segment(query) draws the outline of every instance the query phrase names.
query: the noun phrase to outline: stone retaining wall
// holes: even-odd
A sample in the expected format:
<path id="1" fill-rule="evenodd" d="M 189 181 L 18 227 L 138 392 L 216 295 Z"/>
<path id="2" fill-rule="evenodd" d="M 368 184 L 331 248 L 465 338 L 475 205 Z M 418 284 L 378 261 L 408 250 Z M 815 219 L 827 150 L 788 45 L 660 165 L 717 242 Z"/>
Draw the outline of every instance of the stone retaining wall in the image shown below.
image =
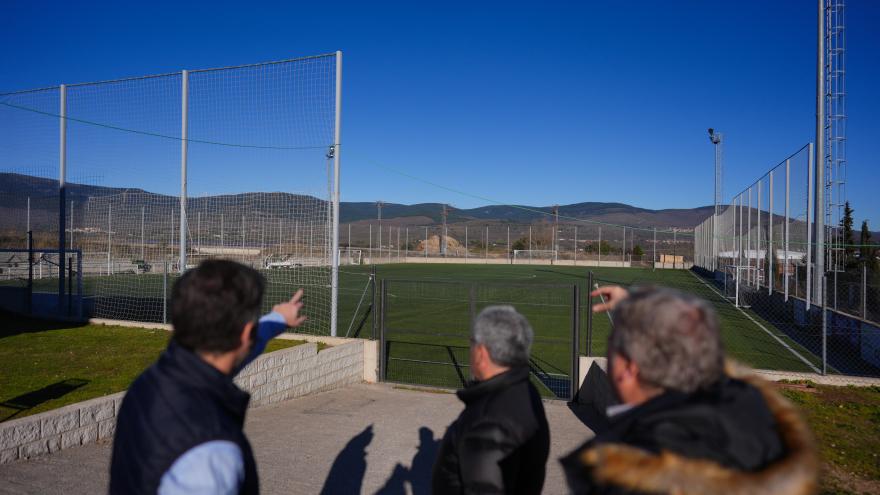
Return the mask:
<path id="1" fill-rule="evenodd" d="M 352 340 L 318 352 L 316 343 L 309 343 L 265 354 L 246 367 L 235 379 L 237 385 L 252 394 L 250 406 L 257 407 L 310 394 L 342 387 L 363 381 L 369 373 L 365 373 L 365 354 L 369 358 L 369 347 L 372 341 Z M 114 394 L 66 406 L 51 411 L 0 423 L 0 464 L 31 458 L 76 446 L 94 443 L 100 440 L 111 440 L 115 431 L 116 419 L 125 391 Z"/>

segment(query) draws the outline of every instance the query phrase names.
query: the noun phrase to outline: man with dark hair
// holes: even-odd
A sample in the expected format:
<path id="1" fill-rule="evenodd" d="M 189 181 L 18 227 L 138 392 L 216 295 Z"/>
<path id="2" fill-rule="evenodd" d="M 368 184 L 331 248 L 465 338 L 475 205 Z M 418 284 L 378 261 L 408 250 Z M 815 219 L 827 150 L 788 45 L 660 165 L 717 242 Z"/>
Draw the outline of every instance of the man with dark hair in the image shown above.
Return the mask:
<path id="1" fill-rule="evenodd" d="M 474 321 L 471 332 L 470 369 L 476 381 L 456 394 L 465 404 L 465 409 L 446 431 L 433 469 L 432 486 L 435 494 L 509 493 L 514 494 L 540 494 L 543 486 L 550 439 L 549 428 L 540 396 L 529 380 L 529 354 L 534 332 L 525 317 L 509 306 L 490 306 L 483 310 Z"/>
<path id="2" fill-rule="evenodd" d="M 256 270 L 231 261 L 209 260 L 182 275 L 173 286 L 171 306 L 172 335 L 167 348 L 156 362 L 134 381 L 124 398 L 118 416 L 111 463 L 110 493 L 213 494 L 257 493 L 259 489 L 255 461 L 243 428 L 246 410 L 250 396 L 233 384 L 233 376 L 264 350 L 267 342 L 288 328 L 300 326 L 306 319 L 300 315 L 302 294 L 301 289 L 287 302 L 275 306 L 270 314 L 259 318 L 265 283 L 263 278 Z"/>
<path id="3" fill-rule="evenodd" d="M 609 427 L 562 460 L 572 493 L 621 494 L 811 494 L 816 488 L 817 461 L 809 430 L 792 405 L 766 382 L 725 362 L 718 318 L 710 305 L 699 298 L 670 289 L 646 288 L 629 292 L 619 287 L 603 287 L 593 292 L 592 296 L 604 296 L 603 304 L 593 307 L 593 312 L 612 309 L 613 328 L 608 341 L 608 376 L 621 404 L 608 407 Z"/>

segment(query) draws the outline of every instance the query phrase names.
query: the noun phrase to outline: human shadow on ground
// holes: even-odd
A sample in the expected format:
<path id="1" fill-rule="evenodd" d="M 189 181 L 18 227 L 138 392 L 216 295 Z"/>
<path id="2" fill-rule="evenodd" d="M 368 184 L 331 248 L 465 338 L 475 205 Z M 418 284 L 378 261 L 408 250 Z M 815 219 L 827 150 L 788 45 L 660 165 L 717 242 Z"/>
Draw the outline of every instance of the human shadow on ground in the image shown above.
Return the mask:
<path id="1" fill-rule="evenodd" d="M 326 495 L 360 493 L 367 465 L 366 458 L 366 448 L 371 442 L 374 436 L 372 424 L 351 439 L 337 456 L 329 471 L 323 487 L 320 493 Z"/>
<path id="2" fill-rule="evenodd" d="M 51 400 L 57 399 L 83 386 L 87 385 L 91 381 L 82 379 L 68 379 L 63 381 L 57 382 L 37 390 L 29 392 L 7 400 L 0 403 L 0 421 L 5 421 L 13 418 L 22 412 L 29 410 Z M 11 414 L 5 415 L 5 409 L 13 410 Z"/>
<path id="3" fill-rule="evenodd" d="M 383 487 L 377 491 L 375 495 L 395 495 L 407 493 L 405 487 L 406 481 L 410 483 L 413 495 L 429 495 L 431 491 L 431 480 L 433 467 L 440 445 L 440 439 L 435 439 L 432 429 L 422 426 L 419 430 L 420 442 L 417 451 L 408 468 L 399 463 L 394 468 L 391 475 Z"/>

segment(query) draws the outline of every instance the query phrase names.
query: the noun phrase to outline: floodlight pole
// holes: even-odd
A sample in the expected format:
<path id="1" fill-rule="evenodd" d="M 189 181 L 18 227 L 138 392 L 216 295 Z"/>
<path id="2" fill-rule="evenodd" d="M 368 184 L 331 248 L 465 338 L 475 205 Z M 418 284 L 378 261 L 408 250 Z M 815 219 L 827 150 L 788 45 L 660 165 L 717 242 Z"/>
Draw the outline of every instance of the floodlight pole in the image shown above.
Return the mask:
<path id="1" fill-rule="evenodd" d="M 186 213 L 187 191 L 187 166 L 188 144 L 188 71 L 184 69 L 181 73 L 182 81 L 182 99 L 181 108 L 182 112 L 181 131 L 181 183 L 180 206 L 179 247 L 179 272 L 183 273 L 186 269 Z"/>
<path id="2" fill-rule="evenodd" d="M 723 174 L 722 156 L 723 150 L 723 134 L 716 132 L 710 128 L 709 133 L 710 140 L 714 146 L 715 156 L 715 192 L 714 203 L 713 240 L 712 248 L 713 260 L 711 266 L 714 271 L 717 267 L 718 245 L 718 233 L 717 231 L 718 217 L 720 213 L 720 205 L 723 199 L 723 184 L 722 180 Z"/>

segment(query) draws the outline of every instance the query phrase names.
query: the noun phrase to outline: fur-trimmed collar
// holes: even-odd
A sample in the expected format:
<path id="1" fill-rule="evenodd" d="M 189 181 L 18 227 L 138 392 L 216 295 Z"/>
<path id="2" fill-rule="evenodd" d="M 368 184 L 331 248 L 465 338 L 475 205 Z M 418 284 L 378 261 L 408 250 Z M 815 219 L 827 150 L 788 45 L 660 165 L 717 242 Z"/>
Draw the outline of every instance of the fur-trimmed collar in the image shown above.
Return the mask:
<path id="1" fill-rule="evenodd" d="M 778 431 L 787 452 L 782 458 L 755 472 L 745 472 L 726 468 L 710 461 L 688 458 L 666 451 L 656 454 L 621 444 L 604 444 L 585 450 L 579 458 L 591 471 L 595 481 L 635 491 L 681 495 L 700 494 L 722 494 L 762 495 L 766 494 L 805 495 L 815 493 L 818 485 L 818 461 L 812 434 L 794 406 L 773 388 L 772 384 L 757 377 L 744 367 L 728 362 L 727 372 L 729 376 L 749 383 L 761 392 L 778 425 Z"/>

